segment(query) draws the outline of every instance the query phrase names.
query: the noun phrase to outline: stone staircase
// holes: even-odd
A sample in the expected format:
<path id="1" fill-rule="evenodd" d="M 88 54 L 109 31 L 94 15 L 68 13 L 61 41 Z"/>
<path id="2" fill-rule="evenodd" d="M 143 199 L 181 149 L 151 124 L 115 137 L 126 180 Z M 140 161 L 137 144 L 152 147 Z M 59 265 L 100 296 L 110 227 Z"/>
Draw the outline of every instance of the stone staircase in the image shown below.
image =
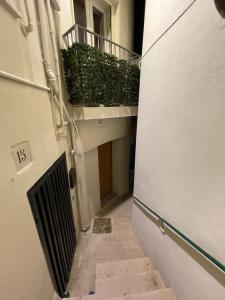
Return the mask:
<path id="1" fill-rule="evenodd" d="M 90 258 L 90 262 L 94 263 L 93 270 L 88 271 L 83 277 L 88 276 L 90 272 L 94 272 L 92 287 L 93 295 L 79 295 L 69 299 L 74 300 L 130 300 L 175 300 L 173 292 L 170 288 L 166 288 L 159 272 L 155 270 L 149 258 L 145 257 L 131 226 L 129 218 L 125 220 L 119 216 L 112 215 L 113 219 L 113 230 L 112 234 L 90 234 L 88 241 L 85 245 L 86 259 Z M 84 256 L 79 260 L 81 265 L 84 260 Z M 90 279 L 86 278 L 87 284 L 90 282 Z M 90 264 L 86 261 L 86 267 Z M 80 285 L 86 285 L 82 281 Z M 76 277 L 79 277 L 79 270 Z"/>

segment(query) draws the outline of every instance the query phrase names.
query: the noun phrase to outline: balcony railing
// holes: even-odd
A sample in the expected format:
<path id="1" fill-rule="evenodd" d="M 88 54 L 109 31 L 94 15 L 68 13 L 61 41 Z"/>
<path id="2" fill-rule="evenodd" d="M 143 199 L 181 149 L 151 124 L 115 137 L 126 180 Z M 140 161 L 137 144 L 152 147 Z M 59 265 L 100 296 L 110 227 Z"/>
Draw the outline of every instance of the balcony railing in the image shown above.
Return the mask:
<path id="1" fill-rule="evenodd" d="M 105 52 L 112 55 L 116 56 L 117 58 L 125 60 L 130 61 L 133 63 L 138 63 L 140 58 L 140 55 L 130 50 L 129 50 L 122 46 L 103 36 L 93 32 L 77 24 L 74 24 L 63 36 L 64 40 L 67 47 L 69 47 L 73 45 L 73 43 L 80 43 L 87 44 L 98 49 L 102 52 Z"/>
<path id="2" fill-rule="evenodd" d="M 62 54 L 66 84 L 69 97 L 69 101 L 72 105 L 83 106 L 138 106 L 140 70 L 139 65 L 140 56 L 137 54 L 110 40 L 79 25 L 74 24 L 63 36 L 67 49 L 62 49 Z"/>

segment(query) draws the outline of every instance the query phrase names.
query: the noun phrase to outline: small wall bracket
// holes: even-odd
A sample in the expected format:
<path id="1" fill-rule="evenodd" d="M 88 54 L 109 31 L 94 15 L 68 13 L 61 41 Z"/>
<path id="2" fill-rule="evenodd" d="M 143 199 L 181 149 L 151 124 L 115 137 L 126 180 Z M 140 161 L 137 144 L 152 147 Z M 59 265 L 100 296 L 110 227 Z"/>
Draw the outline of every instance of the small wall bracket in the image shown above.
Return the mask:
<path id="1" fill-rule="evenodd" d="M 165 230 L 165 224 L 162 219 L 158 219 L 158 225 L 161 232 L 161 233 L 165 235 L 166 231 L 165 232 L 166 228 Z"/>

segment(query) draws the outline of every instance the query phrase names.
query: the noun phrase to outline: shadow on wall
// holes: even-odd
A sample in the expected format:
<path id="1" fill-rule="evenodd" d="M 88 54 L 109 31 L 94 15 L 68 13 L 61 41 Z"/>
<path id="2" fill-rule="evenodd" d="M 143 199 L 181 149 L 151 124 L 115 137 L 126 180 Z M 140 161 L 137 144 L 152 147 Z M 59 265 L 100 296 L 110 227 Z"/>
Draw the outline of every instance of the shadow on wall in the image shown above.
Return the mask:
<path id="1" fill-rule="evenodd" d="M 225 18 L 225 1 L 223 0 L 214 0 L 216 7 L 218 11 L 222 18 Z"/>
<path id="2" fill-rule="evenodd" d="M 174 242 L 184 251 L 190 256 L 202 267 L 223 286 L 225 287 L 225 276 L 217 267 L 212 264 L 205 258 L 184 241 L 181 239 L 175 234 L 167 228 L 165 228 L 165 235 L 167 235 Z M 147 213 L 138 203 L 134 203 L 148 219 L 158 227 L 159 227 L 159 225 L 156 219 L 152 216 Z"/>

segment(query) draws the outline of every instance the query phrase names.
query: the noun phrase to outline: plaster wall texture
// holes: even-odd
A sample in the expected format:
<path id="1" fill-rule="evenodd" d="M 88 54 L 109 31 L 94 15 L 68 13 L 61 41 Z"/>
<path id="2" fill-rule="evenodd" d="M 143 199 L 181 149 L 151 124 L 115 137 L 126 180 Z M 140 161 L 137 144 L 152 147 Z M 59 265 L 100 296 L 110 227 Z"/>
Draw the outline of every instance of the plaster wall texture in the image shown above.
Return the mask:
<path id="1" fill-rule="evenodd" d="M 1 138 L 0 151 L 0 237 L 0 281 L 1 299 L 10 300 L 14 299 L 23 300 L 30 300 L 51 299 L 53 294 L 53 288 L 50 278 L 26 193 L 31 187 L 62 153 L 66 150 L 69 168 L 71 164 L 69 152 L 70 146 L 69 142 L 65 139 L 58 141 L 56 139 L 52 118 L 50 99 L 48 92 L 1 78 L 0 83 L 1 104 L 0 121 L 0 134 Z M 16 75 L 43 85 L 47 86 L 41 52 L 34 0 L 28 2 L 34 29 L 27 37 L 23 36 L 20 27 L 20 21 L 11 15 L 9 11 L 0 3 L 0 26 L 1 30 L 0 39 L 0 70 Z M 23 141 L 28 141 L 31 150 L 32 162 L 21 171 L 17 173 L 11 154 L 11 147 Z M 24 17 L 26 16 L 22 1 L 18 7 Z M 75 201 L 73 201 L 74 214 L 77 214 Z M 70 194 L 74 196 L 74 190 Z M 78 233 L 79 228 L 76 223 Z"/>
<path id="2" fill-rule="evenodd" d="M 122 196 L 128 193 L 129 189 L 129 164 L 130 142 L 130 136 L 124 136 L 126 137 L 119 138 L 112 141 L 112 188 L 114 193 L 118 196 Z M 88 202 L 89 202 L 90 218 L 91 220 L 98 213 L 101 208 L 100 190 L 99 173 L 98 148 L 99 147 L 95 147 L 85 153 L 85 161 L 87 182 Z"/>
<path id="3" fill-rule="evenodd" d="M 119 44 L 127 48 L 128 49 L 133 50 L 133 27 L 134 19 L 133 21 L 134 5 L 133 0 L 120 0 L 119 3 L 118 7 L 119 21 L 119 29 L 118 27 L 119 35 Z"/>
<path id="4" fill-rule="evenodd" d="M 134 194 L 145 203 L 216 258 L 224 264 L 225 232 L 223 211 L 225 207 L 224 202 L 225 162 L 224 158 L 225 144 L 225 125 L 223 113 L 225 107 L 224 94 L 225 90 L 224 85 L 225 66 L 224 57 L 224 29 L 225 21 L 221 18 L 216 9 L 213 1 L 205 0 L 198 0 L 192 6 L 172 28 L 163 36 L 142 61 L 140 99 L 138 118 L 136 165 Z M 163 275 L 172 284 L 178 299 L 223 299 L 225 294 L 224 286 L 220 284 L 225 278 L 222 274 L 217 278 L 209 267 L 203 268 L 190 258 L 190 251 L 186 247 L 181 251 L 178 241 L 170 241 L 167 236 L 161 236 L 160 231 L 155 229 L 151 221 L 135 207 L 133 221 L 141 239 L 146 253 L 153 253 L 153 258 Z M 144 41 L 145 49 L 149 47 L 149 42 L 159 36 L 192 1 L 164 1 L 164 5 L 160 5 L 161 1 L 147 1 L 145 20 Z M 182 269 L 174 266 L 174 258 L 177 265 L 182 265 Z"/>
<path id="5" fill-rule="evenodd" d="M 151 44 L 173 23 L 175 19 L 179 17 L 185 10 L 194 0 L 172 0 L 174 1 L 166 0 L 159 0 L 157 1 L 146 1 L 146 5 L 145 12 L 146 10 L 145 19 L 145 29 L 146 34 L 143 40 L 143 54 Z M 151 11 L 151 17 L 149 16 Z"/>
<path id="6" fill-rule="evenodd" d="M 191 299 L 196 300 L 210 300 L 212 299 L 223 300 L 225 296 L 225 276 L 215 267 L 179 238 L 167 230 L 165 235 L 162 234 L 158 226 L 157 222 L 136 205 L 133 205 L 132 224 L 135 232 L 138 237 L 144 251 L 144 255 L 150 258 L 154 267 L 160 271 L 163 280 L 168 287 L 172 287 L 177 300 L 187 300 Z"/>
<path id="7" fill-rule="evenodd" d="M 119 118 L 103 119 L 102 125 L 99 126 L 98 120 L 91 120 L 77 121 L 81 139 L 82 140 L 84 152 L 86 152 L 92 149 L 97 147 L 102 144 L 118 139 L 125 137 L 130 135 L 131 118 L 126 117 L 124 118 Z"/>
<path id="8" fill-rule="evenodd" d="M 127 137 L 121 138 L 114 141 L 113 141 L 112 145 L 113 161 L 113 190 L 118 196 L 122 196 L 128 193 L 129 191 L 129 166 L 130 160 L 129 162 L 130 156 L 130 138 L 128 135 Z"/>
<path id="9" fill-rule="evenodd" d="M 88 198 L 90 214 L 90 219 L 94 218 L 99 210 L 101 209 L 100 195 L 99 174 L 98 153 L 98 148 L 95 148 L 85 153 L 85 162 L 86 168 L 87 184 Z"/>
<path id="10" fill-rule="evenodd" d="M 72 1 L 68 0 L 62 0 L 64 1 L 60 1 L 60 6 L 61 26 L 62 34 L 66 32 L 68 30 L 74 25 L 75 21 L 74 12 L 73 13 L 74 7 L 72 4 Z"/>

